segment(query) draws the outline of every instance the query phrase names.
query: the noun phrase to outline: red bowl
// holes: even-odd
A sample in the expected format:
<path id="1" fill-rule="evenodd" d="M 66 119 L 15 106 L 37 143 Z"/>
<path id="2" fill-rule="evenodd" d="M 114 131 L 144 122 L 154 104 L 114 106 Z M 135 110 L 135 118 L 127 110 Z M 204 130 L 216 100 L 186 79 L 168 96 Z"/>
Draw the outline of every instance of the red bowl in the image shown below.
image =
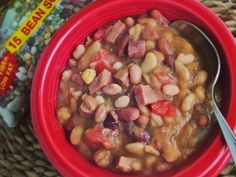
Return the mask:
<path id="1" fill-rule="evenodd" d="M 223 65 L 222 72 L 222 77 L 224 88 L 224 103 L 223 113 L 231 127 L 236 131 L 236 109 L 232 107 L 236 104 L 235 82 L 236 78 L 236 46 L 233 37 L 222 21 L 205 7 L 198 2 L 193 0 L 103 0 L 99 0 L 85 8 L 71 18 L 53 37 L 49 44 L 45 49 L 38 64 L 34 77 L 31 95 L 31 104 L 33 124 L 35 132 L 44 152 L 52 163 L 63 176 L 112 177 L 123 176 L 95 166 L 88 161 L 69 144 L 62 127 L 56 120 L 55 114 L 56 102 L 56 95 L 60 76 L 74 48 L 85 40 L 87 36 L 103 25 L 120 18 L 128 16 L 135 16 L 148 11 L 154 8 L 158 9 L 170 20 L 183 19 L 191 22 L 200 27 L 210 38 L 219 50 Z M 160 176 L 216 176 L 223 168 L 227 163 L 230 157 L 227 147 L 217 126 L 215 128 L 211 135 L 205 143 L 193 153 L 191 157 L 174 169 Z"/>

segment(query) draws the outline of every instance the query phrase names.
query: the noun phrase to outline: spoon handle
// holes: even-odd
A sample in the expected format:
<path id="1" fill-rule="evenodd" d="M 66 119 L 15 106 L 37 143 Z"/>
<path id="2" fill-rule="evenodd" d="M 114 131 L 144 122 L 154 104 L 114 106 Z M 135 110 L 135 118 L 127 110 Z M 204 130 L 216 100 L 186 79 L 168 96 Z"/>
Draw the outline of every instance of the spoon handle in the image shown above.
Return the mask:
<path id="1" fill-rule="evenodd" d="M 221 113 L 218 107 L 214 101 L 213 102 L 213 110 L 217 119 L 221 129 L 226 142 L 228 146 L 233 160 L 235 165 L 236 165 L 236 137 L 235 135 L 229 126 L 224 117 Z"/>

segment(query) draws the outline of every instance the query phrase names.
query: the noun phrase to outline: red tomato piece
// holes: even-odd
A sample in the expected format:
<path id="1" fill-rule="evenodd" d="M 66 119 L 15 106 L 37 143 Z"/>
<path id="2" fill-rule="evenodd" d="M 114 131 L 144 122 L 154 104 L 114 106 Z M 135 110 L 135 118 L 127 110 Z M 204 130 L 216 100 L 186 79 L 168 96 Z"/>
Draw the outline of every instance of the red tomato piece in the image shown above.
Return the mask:
<path id="1" fill-rule="evenodd" d="M 114 140 L 115 137 L 111 136 L 111 130 L 102 128 L 101 126 L 97 125 L 94 126 L 94 127 L 90 129 L 86 132 L 85 137 L 87 141 L 92 147 L 96 148 L 100 147 L 104 147 L 106 149 L 111 149 L 115 147 Z"/>
<path id="2" fill-rule="evenodd" d="M 176 116 L 176 109 L 175 107 L 170 101 L 166 100 L 161 100 L 156 102 L 151 105 L 151 111 L 154 113 L 159 115 L 164 118 L 170 118 L 168 117 L 175 118 Z"/>
<path id="3" fill-rule="evenodd" d="M 110 70 L 108 71 L 113 72 L 112 64 L 115 62 L 115 58 L 113 54 L 109 51 L 105 49 L 102 49 L 96 53 L 92 58 L 91 60 L 92 64 L 91 62 L 91 67 L 96 70 L 97 75 L 98 74 L 104 70 L 105 69 Z"/>

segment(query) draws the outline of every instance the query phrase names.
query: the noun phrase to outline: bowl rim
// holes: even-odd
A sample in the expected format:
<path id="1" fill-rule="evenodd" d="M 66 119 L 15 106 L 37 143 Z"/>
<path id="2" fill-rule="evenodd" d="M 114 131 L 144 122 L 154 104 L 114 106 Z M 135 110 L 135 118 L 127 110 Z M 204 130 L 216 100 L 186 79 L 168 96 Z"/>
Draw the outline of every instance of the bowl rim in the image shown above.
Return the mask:
<path id="1" fill-rule="evenodd" d="M 100 0 L 93 3 L 84 8 L 80 12 L 76 14 L 57 31 L 44 51 L 40 58 L 38 65 L 37 65 L 33 81 L 31 95 L 31 109 L 32 119 L 33 125 L 36 135 L 43 150 L 46 155 L 52 163 L 60 172 L 66 176 L 71 176 L 71 173 L 68 173 L 65 168 L 66 167 L 76 171 L 75 167 L 70 164 L 66 164 L 62 156 L 56 147 L 52 144 L 52 140 L 47 139 L 50 131 L 46 129 L 46 115 L 43 108 L 44 105 L 42 95 L 43 95 L 46 77 L 49 71 L 47 70 L 53 57 L 59 46 L 70 32 L 81 22 L 84 17 L 91 15 L 91 11 L 95 8 L 105 8 L 114 3 L 132 2 L 135 0 L 113 0 L 112 2 L 108 0 Z M 203 15 L 198 14 L 205 23 L 211 26 L 213 33 L 218 35 L 225 34 L 220 38 L 218 38 L 223 45 L 226 40 L 226 44 L 221 46 L 224 52 L 227 59 L 230 74 L 231 78 L 231 95 L 235 95 L 235 84 L 236 60 L 230 60 L 230 58 L 236 58 L 236 54 L 232 52 L 236 49 L 235 42 L 232 35 L 228 30 L 224 24 L 218 17 L 197 1 L 185 0 L 183 3 L 183 0 L 178 0 L 174 1 L 170 0 L 155 0 L 164 3 L 173 3 L 179 6 L 186 8 L 194 7 L 199 10 L 198 13 L 202 12 L 202 13 L 208 17 L 208 18 L 203 19 Z M 210 153 L 214 147 L 221 146 L 220 150 L 217 152 L 218 156 L 212 164 L 206 164 L 210 166 L 200 176 L 216 176 L 220 171 L 225 166 L 228 161 L 230 157 L 227 146 L 223 144 L 221 136 L 217 136 L 212 144 L 210 149 L 208 149 L 206 153 Z M 230 101 L 230 107 L 228 113 L 231 117 L 236 117 L 236 111 L 234 110 L 232 105 L 236 104 L 236 99 L 232 98 Z M 234 126 L 234 132 L 236 129 L 236 122 L 230 119 L 231 126 Z M 82 176 L 89 176 L 84 172 L 80 171 Z M 184 175 L 184 172 L 179 172 L 178 176 Z M 204 154 L 198 161 L 204 158 Z M 187 168 L 191 169 L 191 166 Z M 143 0 L 137 0 L 140 1 L 145 1 Z M 76 23 L 73 22 L 75 19 Z M 227 116 L 228 121 L 229 116 Z M 154 0 L 151 0 L 152 3 Z M 198 169 L 200 170 L 200 166 Z M 215 28 L 214 30 L 213 25 Z M 191 164 L 194 165 L 195 163 Z"/>

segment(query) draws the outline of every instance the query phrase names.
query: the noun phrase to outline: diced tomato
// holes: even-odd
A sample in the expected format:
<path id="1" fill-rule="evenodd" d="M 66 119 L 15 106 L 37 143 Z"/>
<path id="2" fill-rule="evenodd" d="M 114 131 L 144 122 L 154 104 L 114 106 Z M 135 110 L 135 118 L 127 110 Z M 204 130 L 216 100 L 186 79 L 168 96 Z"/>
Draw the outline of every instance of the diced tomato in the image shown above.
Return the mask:
<path id="1" fill-rule="evenodd" d="M 151 105 L 151 111 L 154 113 L 159 115 L 164 118 L 175 118 L 176 116 L 176 109 L 175 107 L 170 101 L 166 100 L 161 100 L 156 102 Z"/>
<path id="2" fill-rule="evenodd" d="M 115 58 L 113 54 L 109 51 L 105 49 L 102 49 L 96 53 L 92 58 L 91 60 L 92 64 L 91 62 L 91 67 L 96 70 L 97 75 L 98 74 L 104 70 L 105 69 L 110 70 L 108 71 L 113 72 L 112 64 L 115 62 Z"/>
<path id="3" fill-rule="evenodd" d="M 102 131 L 104 130 L 101 126 L 97 125 L 94 126 L 94 127 L 90 129 L 86 132 L 85 137 L 87 141 L 92 147 L 96 148 L 100 147 L 104 147 L 106 149 L 111 149 L 115 147 L 114 142 L 114 137 L 111 137 L 111 133 L 107 131 Z M 109 130 L 108 128 L 107 130 Z"/>

